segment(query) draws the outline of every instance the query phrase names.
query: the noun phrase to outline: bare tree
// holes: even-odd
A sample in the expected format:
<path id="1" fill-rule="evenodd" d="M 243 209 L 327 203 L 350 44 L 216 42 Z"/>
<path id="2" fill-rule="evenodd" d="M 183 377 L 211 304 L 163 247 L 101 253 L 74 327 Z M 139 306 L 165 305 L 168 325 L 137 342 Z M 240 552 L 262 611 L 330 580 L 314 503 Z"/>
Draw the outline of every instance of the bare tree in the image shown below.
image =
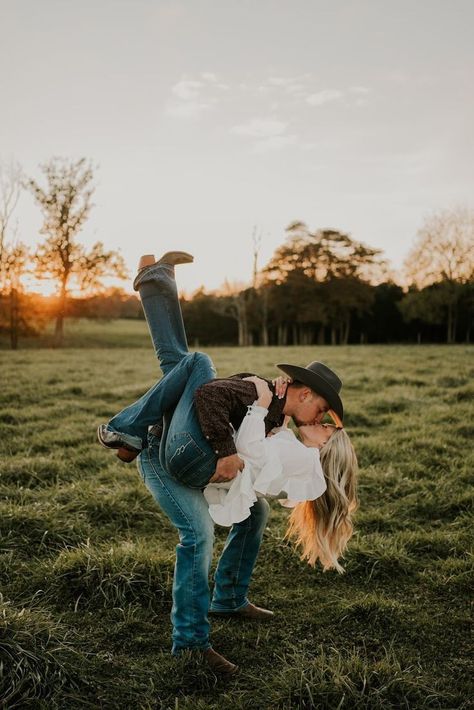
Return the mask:
<path id="1" fill-rule="evenodd" d="M 63 339 L 64 319 L 66 314 L 67 298 L 71 280 L 74 279 L 81 290 L 88 290 L 99 287 L 104 277 L 110 275 L 125 278 L 125 267 L 122 257 L 113 251 L 105 251 L 101 242 L 96 243 L 89 252 L 75 239 L 88 218 L 92 207 L 92 196 L 94 191 L 92 166 L 87 163 L 85 158 L 75 161 L 56 158 L 41 166 L 48 186 L 44 189 L 32 178 L 28 179 L 27 184 L 43 213 L 44 220 L 41 232 L 48 238 L 39 248 L 36 259 L 36 274 L 42 278 L 51 278 L 57 280 L 59 293 L 55 331 L 55 347 L 61 346 Z"/>
<path id="2" fill-rule="evenodd" d="M 3 325 L 10 334 L 10 341 L 12 349 L 17 349 L 20 325 L 22 320 L 21 305 L 21 277 L 25 271 L 28 254 L 26 247 L 18 239 L 18 227 L 13 218 L 22 188 L 22 170 L 18 163 L 12 160 L 7 164 L 0 164 L 0 295 L 2 303 L 2 316 Z"/>
<path id="3" fill-rule="evenodd" d="M 418 232 L 416 241 L 405 262 L 405 271 L 410 283 L 419 289 L 439 285 L 436 289 L 429 292 L 436 295 L 436 309 L 443 308 L 446 314 L 447 343 L 455 342 L 459 299 L 463 296 L 463 285 L 474 282 L 474 211 L 466 207 L 459 206 L 452 209 L 441 210 L 429 216 Z M 430 299 L 423 298 L 424 307 L 429 308 Z"/>
<path id="4" fill-rule="evenodd" d="M 267 347 L 269 343 L 268 324 L 268 290 L 258 270 L 258 260 L 262 242 L 262 232 L 257 230 L 257 227 L 255 226 L 252 233 L 253 247 L 253 288 L 259 297 L 259 301 L 261 314 L 261 344 Z"/>
<path id="5" fill-rule="evenodd" d="M 8 232 L 11 228 L 13 213 L 18 202 L 21 190 L 22 180 L 22 175 L 21 168 L 16 162 L 12 161 L 7 165 L 0 164 L 0 262 L 2 259 L 3 253 L 7 243 Z"/>

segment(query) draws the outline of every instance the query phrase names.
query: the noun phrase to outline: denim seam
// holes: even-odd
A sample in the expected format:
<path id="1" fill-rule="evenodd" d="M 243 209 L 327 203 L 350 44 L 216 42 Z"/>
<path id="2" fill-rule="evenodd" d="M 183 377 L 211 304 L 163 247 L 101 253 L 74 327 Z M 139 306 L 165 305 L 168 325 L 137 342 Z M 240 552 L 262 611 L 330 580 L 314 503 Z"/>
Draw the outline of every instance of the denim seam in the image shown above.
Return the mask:
<path id="1" fill-rule="evenodd" d="M 244 538 L 243 536 L 242 542 L 239 560 L 239 564 L 238 564 L 236 576 L 237 580 L 239 580 L 240 572 L 241 565 L 245 546 L 246 541 L 248 534 L 252 527 L 252 525 L 251 524 L 246 526 L 245 533 Z M 233 588 L 233 592 L 232 594 L 234 602 L 235 602 L 235 585 Z"/>
<path id="2" fill-rule="evenodd" d="M 162 480 L 153 463 L 150 456 L 148 454 L 148 461 L 154 473 L 162 485 L 162 487 L 168 497 L 176 508 L 180 511 L 193 533 L 195 541 L 197 540 L 197 535 L 193 525 L 192 525 L 190 520 L 176 500 L 171 494 Z M 196 541 L 194 545 L 193 565 L 192 576 L 193 587 L 194 589 L 195 579 L 196 551 L 197 546 Z M 193 624 L 195 625 L 197 614 L 196 615 L 195 595 L 191 593 L 193 616 Z"/>
<path id="3" fill-rule="evenodd" d="M 170 493 L 158 473 L 150 457 L 149 458 L 149 462 L 155 474 L 160 481 L 163 489 L 166 493 L 167 497 L 171 500 L 174 506 L 180 511 L 193 533 L 194 539 L 196 541 L 197 537 L 196 532 L 190 520 L 181 507 Z M 195 572 L 196 550 L 197 546 L 195 542 L 193 546 L 194 547 L 192 577 L 192 585 L 191 594 L 193 615 L 192 616 L 193 625 L 196 625 L 196 610 L 194 598 L 196 596 L 192 593 L 195 583 Z"/>

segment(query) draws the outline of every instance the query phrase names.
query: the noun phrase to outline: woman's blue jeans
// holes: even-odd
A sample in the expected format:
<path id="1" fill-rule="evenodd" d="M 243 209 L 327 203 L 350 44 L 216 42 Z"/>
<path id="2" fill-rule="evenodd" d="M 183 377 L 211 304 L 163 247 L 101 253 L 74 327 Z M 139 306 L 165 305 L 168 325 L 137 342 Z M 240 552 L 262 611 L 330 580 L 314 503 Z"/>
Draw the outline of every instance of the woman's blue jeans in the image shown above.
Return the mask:
<path id="1" fill-rule="evenodd" d="M 149 271 L 149 278 L 139 286 L 139 290 L 155 350 L 163 372 L 163 378 L 139 400 L 112 419 L 108 426 L 118 431 L 127 426 L 129 435 L 143 440 L 148 424 L 154 424 L 164 414 L 164 430 L 160 441 L 152 433 L 138 459 L 138 469 L 145 484 L 179 533 L 173 582 L 173 601 L 171 615 L 173 627 L 173 655 L 185 648 L 210 648 L 208 609 L 230 613 L 248 604 L 247 592 L 269 511 L 267 500 L 259 499 L 253 506 L 249 518 L 231 528 L 215 572 L 213 597 L 210 603 L 209 575 L 214 539 L 214 527 L 202 489 L 214 472 L 217 458 L 200 430 L 194 406 L 193 393 L 196 388 L 216 375 L 212 361 L 202 353 L 189 354 L 172 266 L 160 265 Z"/>

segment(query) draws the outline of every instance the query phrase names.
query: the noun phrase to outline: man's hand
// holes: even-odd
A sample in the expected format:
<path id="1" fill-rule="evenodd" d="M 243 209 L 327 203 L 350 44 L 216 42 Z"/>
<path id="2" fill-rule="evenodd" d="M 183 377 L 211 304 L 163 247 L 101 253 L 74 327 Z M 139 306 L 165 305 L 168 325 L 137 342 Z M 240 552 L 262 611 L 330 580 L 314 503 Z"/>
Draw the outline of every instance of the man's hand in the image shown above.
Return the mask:
<path id="1" fill-rule="evenodd" d="M 208 483 L 221 483 L 234 479 L 237 475 L 244 467 L 244 461 L 236 454 L 235 454 L 218 459 L 215 473 Z"/>

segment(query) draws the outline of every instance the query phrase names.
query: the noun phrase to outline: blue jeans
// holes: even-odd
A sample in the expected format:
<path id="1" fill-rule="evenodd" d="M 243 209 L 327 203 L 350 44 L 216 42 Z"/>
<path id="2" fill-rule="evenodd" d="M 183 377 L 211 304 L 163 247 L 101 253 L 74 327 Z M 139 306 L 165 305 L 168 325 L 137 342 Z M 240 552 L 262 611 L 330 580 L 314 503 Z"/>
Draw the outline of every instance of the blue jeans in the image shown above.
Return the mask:
<path id="1" fill-rule="evenodd" d="M 217 458 L 208 441 L 202 433 L 194 404 L 194 392 L 198 387 L 214 378 L 216 373 L 213 363 L 205 353 L 188 353 L 175 365 L 170 364 L 164 368 L 164 376 L 138 400 L 124 409 L 108 423 L 108 428 L 121 434 L 129 443 L 133 440 L 141 443 L 135 448 L 144 449 L 148 444 L 148 427 L 166 417 L 166 427 L 162 436 L 158 454 L 163 467 L 180 481 L 190 486 L 201 489 L 207 484 L 215 470 Z"/>
<path id="2" fill-rule="evenodd" d="M 214 576 L 214 590 L 211 603 L 208 581 L 214 540 L 214 527 L 202 489 L 214 472 L 217 458 L 199 428 L 193 398 L 195 388 L 216 375 L 210 358 L 201 353 L 189 354 L 172 266 L 161 265 L 150 270 L 148 279 L 140 285 L 139 290 L 155 350 L 163 372 L 163 378 L 136 403 L 109 422 L 119 432 L 122 425 L 128 427 L 129 435 L 143 439 L 145 422 L 156 423 L 159 414 L 164 416 L 164 430 L 160 441 L 151 433 L 137 461 L 142 479 L 161 508 L 178 531 L 179 536 L 173 582 L 171 619 L 173 627 L 172 653 L 176 654 L 185 648 L 210 648 L 208 610 L 231 612 L 248 605 L 247 592 L 269 511 L 267 500 L 259 499 L 253 506 L 249 518 L 231 527 Z"/>

